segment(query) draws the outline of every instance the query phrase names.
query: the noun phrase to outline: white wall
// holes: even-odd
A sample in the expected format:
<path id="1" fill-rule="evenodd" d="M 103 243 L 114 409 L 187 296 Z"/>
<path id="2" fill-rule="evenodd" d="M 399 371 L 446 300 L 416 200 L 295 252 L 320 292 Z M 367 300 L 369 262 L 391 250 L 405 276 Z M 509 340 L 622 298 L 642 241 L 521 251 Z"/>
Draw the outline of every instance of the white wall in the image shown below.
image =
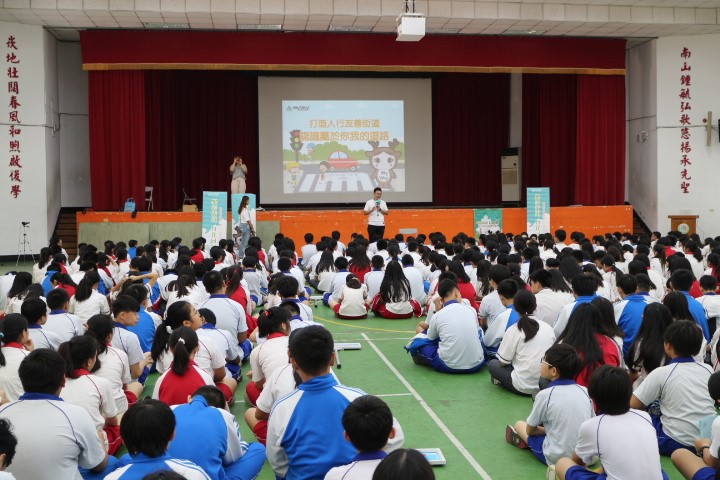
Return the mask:
<path id="1" fill-rule="evenodd" d="M 718 187 L 720 183 L 720 144 L 718 140 L 717 121 L 720 116 L 720 96 L 717 92 L 720 81 L 720 64 L 717 60 L 717 53 L 720 49 L 720 34 L 682 37 L 665 37 L 657 40 L 657 120 L 658 134 L 657 157 L 658 192 L 658 223 L 660 231 L 669 231 L 670 222 L 667 216 L 673 214 L 699 214 L 698 233 L 702 236 L 715 236 L 720 234 L 720 217 L 716 212 Z M 680 88 L 681 69 L 684 59 L 680 57 L 684 47 L 689 48 L 693 55 L 687 61 L 691 68 L 691 96 L 691 110 L 686 112 L 690 115 L 691 151 L 688 155 L 692 162 L 688 169 L 692 179 L 689 194 L 681 193 L 681 161 Z M 710 147 L 706 146 L 706 130 L 703 121 L 708 111 L 712 111 L 714 128 Z"/>
<path id="2" fill-rule="evenodd" d="M 60 173 L 61 203 L 63 207 L 91 207 L 89 139 L 88 106 L 88 85 L 87 74 L 82 68 L 81 48 L 79 42 L 57 42 L 59 97 L 59 122 L 61 127 L 60 144 L 60 159 L 62 166 Z"/>
<path id="3" fill-rule="evenodd" d="M 9 127 L 3 126 L 0 130 L 0 202 L 0 223 L 3 227 L 3 233 L 0 237 L 0 255 L 16 255 L 18 251 L 18 240 L 22 221 L 31 222 L 27 232 L 31 251 L 37 253 L 41 247 L 47 244 L 55 218 L 49 219 L 48 206 L 60 200 L 55 187 L 48 182 L 48 175 L 53 178 L 52 169 L 48 171 L 48 162 L 58 161 L 53 151 L 48 156 L 48 145 L 53 149 L 53 141 L 46 141 L 46 78 L 48 68 L 53 68 L 54 60 L 46 57 L 46 51 L 55 41 L 45 37 L 42 27 L 0 22 L 2 57 L 3 61 L 7 53 L 6 43 L 9 36 L 15 36 L 18 48 L 16 55 L 21 59 L 18 65 L 20 92 L 18 100 L 21 104 L 19 117 L 22 123 L 18 126 L 22 131 L 19 137 L 21 144 L 21 192 L 18 198 L 11 196 L 9 138 Z M 0 92 L 0 117 L 3 124 L 8 121 L 10 95 L 6 88 Z M 3 74 L 7 64 L 3 63 Z"/>
<path id="4" fill-rule="evenodd" d="M 627 106 L 627 152 L 626 197 L 638 214 L 652 230 L 658 228 L 658 171 L 656 162 L 657 152 L 657 97 L 656 40 L 651 40 L 645 43 L 628 49 L 626 53 L 627 74 L 626 78 Z M 638 138 L 642 133 L 642 139 Z"/>
<path id="5" fill-rule="evenodd" d="M 59 102 L 57 73 L 58 67 L 58 59 L 56 49 L 57 40 L 45 30 L 43 34 L 44 48 L 45 92 L 44 108 L 45 112 L 45 119 L 44 123 L 51 128 L 45 128 L 46 163 L 45 161 L 47 227 L 48 237 L 52 235 L 61 206 L 60 161 L 60 134 L 57 130 L 58 120 L 58 106 Z"/>

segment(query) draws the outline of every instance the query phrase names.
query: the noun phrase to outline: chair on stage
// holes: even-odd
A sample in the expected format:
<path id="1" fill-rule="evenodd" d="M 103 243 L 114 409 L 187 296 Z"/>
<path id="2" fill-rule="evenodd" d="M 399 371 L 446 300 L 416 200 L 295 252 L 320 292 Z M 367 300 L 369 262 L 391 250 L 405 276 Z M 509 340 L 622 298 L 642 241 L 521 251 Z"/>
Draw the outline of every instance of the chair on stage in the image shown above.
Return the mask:
<path id="1" fill-rule="evenodd" d="M 186 191 L 183 186 L 182 191 L 184 196 L 182 208 L 183 211 L 197 212 L 198 208 L 196 204 L 197 198 L 195 197 L 190 197 Z"/>
<path id="2" fill-rule="evenodd" d="M 145 189 L 145 198 L 146 208 L 148 211 L 153 210 L 153 195 L 154 187 L 152 186 L 146 186 Z"/>

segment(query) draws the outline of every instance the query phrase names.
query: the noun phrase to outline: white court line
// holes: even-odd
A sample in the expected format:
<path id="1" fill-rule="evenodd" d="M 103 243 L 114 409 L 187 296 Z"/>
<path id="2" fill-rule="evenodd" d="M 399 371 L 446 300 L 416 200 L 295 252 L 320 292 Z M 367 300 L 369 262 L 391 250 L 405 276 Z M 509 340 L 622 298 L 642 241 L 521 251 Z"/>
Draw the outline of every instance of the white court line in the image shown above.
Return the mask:
<path id="1" fill-rule="evenodd" d="M 451 442 L 460 452 L 480 476 L 485 480 L 492 480 L 488 474 L 480 465 L 458 439 L 442 421 L 413 387 L 369 338 L 364 332 L 362 335 L 368 343 L 401 382 L 420 404 L 427 413 Z"/>
<path id="2" fill-rule="evenodd" d="M 384 394 L 376 394 L 373 396 L 380 397 L 395 397 L 406 396 L 410 396 L 413 394 L 409 392 L 406 393 Z"/>

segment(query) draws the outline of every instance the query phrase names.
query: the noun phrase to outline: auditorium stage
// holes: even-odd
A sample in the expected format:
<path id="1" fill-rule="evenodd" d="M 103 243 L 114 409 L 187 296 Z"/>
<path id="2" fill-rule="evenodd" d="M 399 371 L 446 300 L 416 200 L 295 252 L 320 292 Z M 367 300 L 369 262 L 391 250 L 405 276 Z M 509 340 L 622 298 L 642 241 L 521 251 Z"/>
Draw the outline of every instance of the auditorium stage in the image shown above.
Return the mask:
<path id="1" fill-rule="evenodd" d="M 121 241 L 135 239 L 142 244 L 153 239 L 171 239 L 177 236 L 183 238 L 185 244 L 190 244 L 191 239 L 201 235 L 202 212 L 138 212 L 134 219 L 131 213 L 121 212 L 89 212 L 77 212 L 78 241 L 100 245 L 106 240 Z M 351 232 L 361 232 L 366 235 L 366 218 L 362 212 L 362 205 L 355 209 L 277 210 L 270 209 L 257 212 L 257 232 L 266 247 L 271 243 L 275 233 L 280 232 L 294 239 L 298 249 L 303 243 L 304 234 L 311 231 L 317 240 L 335 230 L 341 231 L 343 241 L 349 242 Z M 386 218 L 386 236 L 390 237 L 401 231 L 415 230 L 419 233 L 442 232 L 449 237 L 461 232 L 478 236 L 475 226 L 475 210 L 471 208 L 394 208 L 390 205 L 390 213 Z M 587 206 L 551 207 L 551 231 L 562 228 L 568 231 L 580 231 L 589 237 L 617 231 L 633 231 L 633 207 L 628 205 L 611 206 Z M 526 208 L 502 208 L 503 231 L 518 234 L 526 229 Z M 228 238 L 230 238 L 231 218 L 228 214 Z"/>

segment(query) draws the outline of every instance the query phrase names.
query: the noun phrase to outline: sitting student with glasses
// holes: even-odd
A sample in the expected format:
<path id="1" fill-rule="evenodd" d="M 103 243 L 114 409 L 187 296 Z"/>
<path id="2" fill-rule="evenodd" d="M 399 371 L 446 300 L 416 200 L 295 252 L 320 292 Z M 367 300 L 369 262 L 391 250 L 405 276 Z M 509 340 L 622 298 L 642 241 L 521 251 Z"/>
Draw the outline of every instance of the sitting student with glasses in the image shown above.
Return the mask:
<path id="1" fill-rule="evenodd" d="M 541 360 L 540 375 L 550 381 L 549 385 L 536 395 L 531 413 L 526 421 L 517 421 L 514 426 L 506 426 L 506 441 L 518 447 L 524 449 L 529 447 L 534 455 L 542 462 L 549 465 L 556 463 L 560 458 L 572 455 L 575 447 L 580 426 L 584 421 L 594 416 L 593 405 L 586 388 L 577 384 L 574 379 L 580 369 L 580 358 L 575 348 L 568 344 L 556 344 L 547 350 Z"/>

